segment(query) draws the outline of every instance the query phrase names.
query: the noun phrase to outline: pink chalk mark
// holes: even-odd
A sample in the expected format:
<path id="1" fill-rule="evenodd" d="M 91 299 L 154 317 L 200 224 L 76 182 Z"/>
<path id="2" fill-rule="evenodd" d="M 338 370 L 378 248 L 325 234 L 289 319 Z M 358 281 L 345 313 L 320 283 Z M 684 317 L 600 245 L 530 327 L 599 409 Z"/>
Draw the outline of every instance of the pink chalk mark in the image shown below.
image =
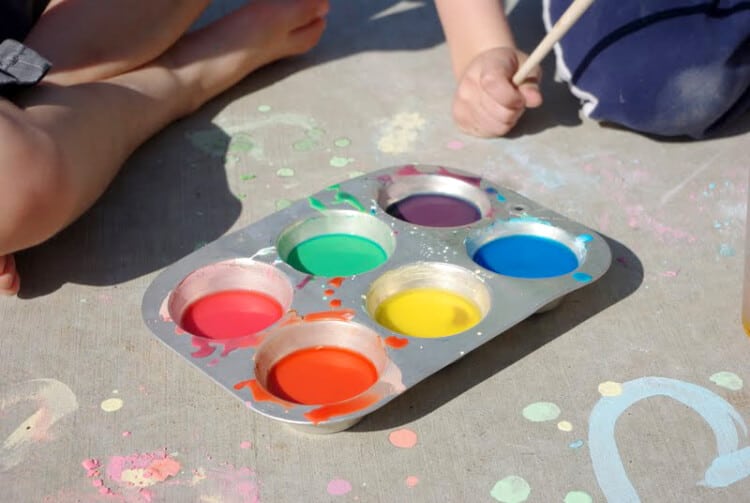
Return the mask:
<path id="1" fill-rule="evenodd" d="M 123 472 L 127 470 L 144 469 L 144 477 L 159 482 L 163 481 L 178 474 L 181 467 L 180 463 L 163 452 L 154 452 L 152 453 L 134 454 L 126 456 L 115 456 L 111 457 L 107 466 L 106 472 L 109 478 L 119 483 L 126 484 L 122 479 Z"/>
<path id="2" fill-rule="evenodd" d="M 100 461 L 96 459 L 92 458 L 90 459 L 85 459 L 81 464 L 85 469 L 90 471 L 94 470 L 100 466 Z"/>
<path id="3" fill-rule="evenodd" d="M 448 149 L 455 150 L 459 150 L 463 148 L 464 148 L 465 144 L 462 142 L 458 140 L 451 140 L 453 141 L 449 141 L 446 145 Z"/>
<path id="4" fill-rule="evenodd" d="M 133 434 L 129 431 L 123 431 L 122 434 L 123 437 L 129 437 Z"/>
<path id="5" fill-rule="evenodd" d="M 243 449 L 247 449 L 251 448 L 252 445 L 250 441 L 242 441 L 240 444 L 240 448 Z"/>
<path id="6" fill-rule="evenodd" d="M 350 482 L 346 480 L 342 479 L 334 479 L 329 482 L 327 486 L 327 491 L 330 495 L 339 496 L 344 495 L 348 493 L 352 490 L 352 486 Z"/>
<path id="7" fill-rule="evenodd" d="M 417 444 L 417 434 L 413 431 L 406 428 L 401 429 L 392 431 L 389 435 L 389 440 L 394 446 L 407 449 L 412 448 Z"/>
<path id="8" fill-rule="evenodd" d="M 406 478 L 405 482 L 407 486 L 407 487 L 412 488 L 418 485 L 419 483 L 419 478 L 415 476 L 411 475 Z"/>
<path id="9" fill-rule="evenodd" d="M 396 171 L 396 175 L 401 176 L 406 176 L 419 175 L 424 174 L 413 165 L 406 165 Z"/>

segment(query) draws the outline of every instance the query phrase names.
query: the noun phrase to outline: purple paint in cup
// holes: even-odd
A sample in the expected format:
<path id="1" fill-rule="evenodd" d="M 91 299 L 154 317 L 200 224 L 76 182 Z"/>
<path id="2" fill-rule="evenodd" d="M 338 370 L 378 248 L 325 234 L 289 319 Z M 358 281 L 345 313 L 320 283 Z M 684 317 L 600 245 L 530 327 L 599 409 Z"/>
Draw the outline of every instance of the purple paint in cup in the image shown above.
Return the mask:
<path id="1" fill-rule="evenodd" d="M 479 221 L 482 217 L 480 210 L 473 204 L 463 199 L 441 194 L 415 194 L 390 205 L 385 211 L 394 217 L 407 222 L 428 227 L 454 227 L 466 225 Z"/>

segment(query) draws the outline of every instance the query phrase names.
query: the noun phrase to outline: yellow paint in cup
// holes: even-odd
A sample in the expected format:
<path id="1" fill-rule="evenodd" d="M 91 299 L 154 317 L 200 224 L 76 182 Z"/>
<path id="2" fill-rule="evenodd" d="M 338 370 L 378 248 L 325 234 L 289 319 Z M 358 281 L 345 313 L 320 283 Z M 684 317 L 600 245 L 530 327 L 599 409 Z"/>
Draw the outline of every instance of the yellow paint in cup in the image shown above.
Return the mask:
<path id="1" fill-rule="evenodd" d="M 389 329 L 405 335 L 427 338 L 435 338 L 453 335 L 469 329 L 481 321 L 482 315 L 478 306 L 473 302 L 462 296 L 447 290 L 432 288 L 414 288 L 401 291 L 385 299 L 377 308 L 375 312 L 375 318 L 377 322 Z"/>

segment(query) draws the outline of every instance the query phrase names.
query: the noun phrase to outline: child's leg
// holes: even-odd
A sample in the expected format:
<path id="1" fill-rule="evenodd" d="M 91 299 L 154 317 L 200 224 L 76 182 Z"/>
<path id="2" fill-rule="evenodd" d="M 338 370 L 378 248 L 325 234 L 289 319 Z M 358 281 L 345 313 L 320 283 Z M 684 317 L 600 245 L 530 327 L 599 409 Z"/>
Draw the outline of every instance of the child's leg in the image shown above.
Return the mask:
<path id="1" fill-rule="evenodd" d="M 135 148 L 172 121 L 191 112 L 259 67 L 280 58 L 307 51 L 317 43 L 325 24 L 323 17 L 329 8 L 326 0 L 257 0 L 198 31 L 186 35 L 154 61 L 123 74 L 101 81 L 69 86 L 45 84 L 29 89 L 15 105 L 0 98 L 0 215 L 0 258 L 8 264 L 8 254 L 44 241 L 69 224 L 94 203 Z"/>
<path id="2" fill-rule="evenodd" d="M 46 81 L 61 84 L 70 84 L 98 80 L 120 74 L 153 60 L 179 39 L 212 0 L 52 0 L 23 43 L 35 50 L 53 63 L 53 68 Z"/>

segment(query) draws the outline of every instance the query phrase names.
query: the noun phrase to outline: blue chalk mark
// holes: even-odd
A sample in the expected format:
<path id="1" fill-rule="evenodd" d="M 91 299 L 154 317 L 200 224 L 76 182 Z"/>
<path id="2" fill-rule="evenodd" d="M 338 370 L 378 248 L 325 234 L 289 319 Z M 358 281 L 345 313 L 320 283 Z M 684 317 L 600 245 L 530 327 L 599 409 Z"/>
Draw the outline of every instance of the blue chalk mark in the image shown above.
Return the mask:
<path id="1" fill-rule="evenodd" d="M 750 446 L 745 448 L 719 456 L 714 459 L 704 476 L 704 480 L 698 483 L 701 485 L 712 488 L 721 487 L 726 487 L 747 477 L 750 475 Z"/>
<path id="2" fill-rule="evenodd" d="M 590 234 L 581 234 L 576 237 L 576 242 L 583 244 L 590 242 L 594 239 L 593 238 Z"/>
<path id="3" fill-rule="evenodd" d="M 497 192 L 496 197 L 499 202 L 505 202 L 507 201 L 506 197 L 502 194 Z"/>
<path id="4" fill-rule="evenodd" d="M 578 449 L 584 445 L 584 441 L 579 439 L 579 440 L 574 441 L 569 444 L 569 447 L 573 449 Z"/>
<path id="5" fill-rule="evenodd" d="M 658 377 L 644 377 L 623 384 L 621 395 L 601 398 L 593 408 L 589 420 L 589 449 L 596 478 L 606 499 L 611 503 L 640 501 L 637 492 L 629 480 L 621 459 L 615 439 L 615 426 L 618 419 L 629 407 L 641 400 L 656 396 L 670 397 L 691 408 L 705 420 L 714 432 L 718 455 L 706 472 L 704 480 L 697 483 L 711 488 L 725 487 L 750 475 L 750 453 L 747 448 L 739 450 L 738 427 L 743 437 L 747 436 L 747 428 L 741 416 L 727 401 L 705 388 L 678 380 Z"/>

